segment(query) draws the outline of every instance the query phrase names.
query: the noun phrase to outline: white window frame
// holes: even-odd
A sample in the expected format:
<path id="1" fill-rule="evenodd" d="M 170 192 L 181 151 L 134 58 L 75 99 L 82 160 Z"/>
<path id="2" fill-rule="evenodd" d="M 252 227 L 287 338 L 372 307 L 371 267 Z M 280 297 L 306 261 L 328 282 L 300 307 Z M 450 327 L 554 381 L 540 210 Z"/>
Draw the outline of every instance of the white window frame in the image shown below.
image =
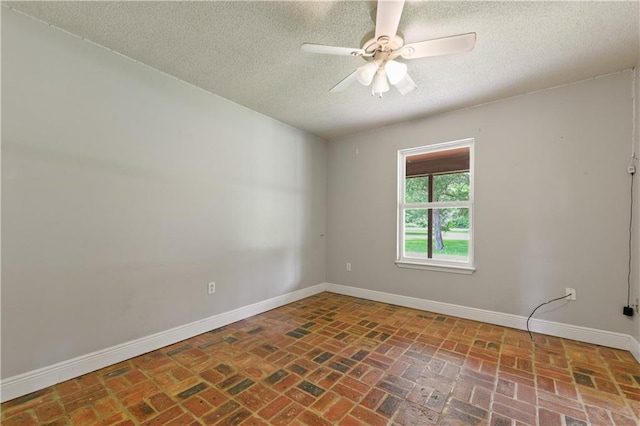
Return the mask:
<path id="1" fill-rule="evenodd" d="M 474 228 L 473 224 L 474 184 L 474 138 L 435 144 L 402 150 L 398 150 L 397 225 L 397 255 L 395 263 L 398 267 L 467 274 L 475 272 L 474 261 Z M 448 207 L 463 207 L 469 209 L 469 250 L 468 261 L 459 261 L 435 259 L 422 259 L 404 257 L 404 225 L 405 209 L 426 208 L 446 208 Z M 406 158 L 415 155 L 465 147 L 469 147 L 469 201 L 411 203 L 405 203 L 405 192 Z"/>

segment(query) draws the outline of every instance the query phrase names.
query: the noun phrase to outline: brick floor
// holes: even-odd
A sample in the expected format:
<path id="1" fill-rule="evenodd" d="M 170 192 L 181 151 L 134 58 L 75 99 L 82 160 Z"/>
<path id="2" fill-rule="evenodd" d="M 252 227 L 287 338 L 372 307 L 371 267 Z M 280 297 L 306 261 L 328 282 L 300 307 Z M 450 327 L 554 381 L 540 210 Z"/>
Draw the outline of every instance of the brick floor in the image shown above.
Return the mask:
<path id="1" fill-rule="evenodd" d="M 640 366 L 629 352 L 537 334 L 533 343 L 527 332 L 330 293 L 322 293 L 57 385 L 1 404 L 1 422 L 4 426 L 45 424 L 114 425 L 179 425 L 202 424 L 245 425 L 640 425 Z"/>

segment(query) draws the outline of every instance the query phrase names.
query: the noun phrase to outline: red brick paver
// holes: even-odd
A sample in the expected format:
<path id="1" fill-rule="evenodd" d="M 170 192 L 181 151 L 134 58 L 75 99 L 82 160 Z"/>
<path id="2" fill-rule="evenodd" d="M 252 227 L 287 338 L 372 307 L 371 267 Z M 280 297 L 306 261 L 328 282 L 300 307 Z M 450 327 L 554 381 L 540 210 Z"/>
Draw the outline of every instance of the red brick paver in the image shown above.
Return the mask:
<path id="1" fill-rule="evenodd" d="M 433 313 L 329 293 L 322 293 L 51 387 L 1 404 L 1 424 L 6 425 L 71 424 L 86 425 L 188 425 L 192 424 L 257 425 L 635 425 L 640 424 L 640 366 L 629 352 L 536 334 L 533 343 L 526 332 Z"/>

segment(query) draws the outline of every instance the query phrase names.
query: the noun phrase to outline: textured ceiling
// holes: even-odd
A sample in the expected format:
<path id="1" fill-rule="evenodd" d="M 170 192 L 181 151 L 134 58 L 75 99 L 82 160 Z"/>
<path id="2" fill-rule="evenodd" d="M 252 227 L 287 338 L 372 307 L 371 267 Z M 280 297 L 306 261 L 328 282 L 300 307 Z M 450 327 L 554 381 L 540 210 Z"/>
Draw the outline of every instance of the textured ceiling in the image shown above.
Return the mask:
<path id="1" fill-rule="evenodd" d="M 640 49 L 640 2 L 485 2 L 407 1 L 399 28 L 407 43 L 469 32 L 477 32 L 476 48 L 470 53 L 408 61 L 409 72 L 419 88 L 403 97 L 394 88 L 381 99 L 370 96 L 370 89 L 355 83 L 343 93 L 331 94 L 327 91 L 364 62 L 358 58 L 301 53 L 298 47 L 305 42 L 359 48 L 365 36 L 375 28 L 370 14 L 376 4 L 370 1 L 198 2 L 36 2 L 28 1 L 3 4 L 82 37 L 256 111 L 328 139 L 399 122 L 449 111 L 630 68 L 638 64 Z"/>

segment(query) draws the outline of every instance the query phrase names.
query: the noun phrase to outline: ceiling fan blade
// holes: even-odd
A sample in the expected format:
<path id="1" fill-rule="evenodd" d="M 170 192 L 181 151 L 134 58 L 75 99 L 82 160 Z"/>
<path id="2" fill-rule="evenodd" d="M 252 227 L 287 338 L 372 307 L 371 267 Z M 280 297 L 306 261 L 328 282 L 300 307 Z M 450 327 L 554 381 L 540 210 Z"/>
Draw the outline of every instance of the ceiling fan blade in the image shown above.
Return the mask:
<path id="1" fill-rule="evenodd" d="M 396 35 L 398 27 L 401 17 L 404 4 L 404 0 L 379 0 L 378 2 L 376 15 L 375 38 L 377 41 L 382 36 L 386 36 L 392 40 Z"/>
<path id="2" fill-rule="evenodd" d="M 331 93 L 336 93 L 344 91 L 344 90 L 357 80 L 357 75 L 356 77 L 357 70 L 350 74 L 332 88 L 328 91 Z"/>
<path id="3" fill-rule="evenodd" d="M 410 59 L 452 54 L 470 51 L 474 48 L 476 40 L 476 34 L 475 32 L 458 35 L 412 43 L 405 45 L 402 49 L 401 56 L 406 59 Z"/>
<path id="4" fill-rule="evenodd" d="M 323 54 L 339 55 L 348 56 L 361 56 L 365 54 L 364 50 L 357 48 L 338 47 L 325 45 L 313 44 L 309 43 L 305 43 L 300 46 L 300 51 L 305 52 Z"/>
<path id="5" fill-rule="evenodd" d="M 403 95 L 404 95 L 412 91 L 418 87 L 411 77 L 407 74 L 406 74 L 402 80 L 395 85 L 395 86 L 399 92 Z"/>

